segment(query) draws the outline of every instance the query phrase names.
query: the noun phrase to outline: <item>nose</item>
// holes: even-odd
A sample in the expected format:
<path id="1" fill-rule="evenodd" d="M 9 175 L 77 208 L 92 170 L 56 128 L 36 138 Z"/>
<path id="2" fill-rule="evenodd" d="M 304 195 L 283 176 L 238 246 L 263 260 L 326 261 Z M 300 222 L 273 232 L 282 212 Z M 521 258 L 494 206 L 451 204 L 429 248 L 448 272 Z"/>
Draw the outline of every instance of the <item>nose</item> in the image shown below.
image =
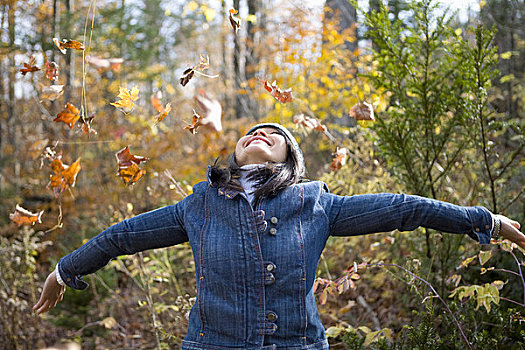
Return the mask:
<path id="1" fill-rule="evenodd" d="M 267 138 L 268 138 L 268 134 L 262 129 L 258 129 L 254 131 L 252 135 L 255 136 L 261 136 Z"/>

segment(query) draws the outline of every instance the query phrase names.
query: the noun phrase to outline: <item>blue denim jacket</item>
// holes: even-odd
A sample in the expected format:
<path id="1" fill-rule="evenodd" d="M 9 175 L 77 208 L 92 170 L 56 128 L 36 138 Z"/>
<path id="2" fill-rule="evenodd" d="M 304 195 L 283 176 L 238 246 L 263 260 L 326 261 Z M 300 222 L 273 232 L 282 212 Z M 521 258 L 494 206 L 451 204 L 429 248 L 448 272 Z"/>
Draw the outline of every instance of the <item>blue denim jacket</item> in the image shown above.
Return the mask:
<path id="1" fill-rule="evenodd" d="M 324 329 L 319 317 L 313 291 L 314 280 L 319 259 L 329 236 L 350 236 L 395 230 L 409 231 L 421 226 L 448 232 L 466 234 L 484 244 L 489 243 L 492 226 L 492 214 L 484 207 L 463 207 L 421 197 L 401 194 L 377 194 L 346 196 L 331 195 L 323 182 L 313 181 L 291 186 L 273 198 L 265 199 L 253 209 L 243 193 L 214 187 L 203 181 L 194 186 L 193 193 L 177 204 L 145 213 L 111 226 L 78 249 L 60 260 L 58 268 L 64 282 L 72 288 L 83 289 L 87 287 L 81 276 L 94 272 L 119 255 L 131 254 L 148 249 L 165 247 L 189 241 L 194 254 L 197 284 L 197 298 L 189 317 L 189 326 L 182 348 L 195 350 L 208 349 L 284 349 L 288 350 L 329 349 Z"/>

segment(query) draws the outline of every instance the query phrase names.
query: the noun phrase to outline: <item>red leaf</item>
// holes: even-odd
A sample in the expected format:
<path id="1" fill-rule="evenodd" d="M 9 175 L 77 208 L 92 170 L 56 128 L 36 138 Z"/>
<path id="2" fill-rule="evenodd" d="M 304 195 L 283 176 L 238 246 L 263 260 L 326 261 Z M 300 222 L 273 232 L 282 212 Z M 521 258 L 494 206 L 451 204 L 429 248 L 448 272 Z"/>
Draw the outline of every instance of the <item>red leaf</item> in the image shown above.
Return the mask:
<path id="1" fill-rule="evenodd" d="M 38 213 L 33 213 L 23 208 L 17 204 L 16 208 L 14 213 L 9 214 L 9 218 L 18 225 L 34 225 L 36 222 L 41 223 L 41 217 L 44 211 L 36 212 Z"/>
<path id="2" fill-rule="evenodd" d="M 145 162 L 149 160 L 149 159 L 145 157 L 132 155 L 129 149 L 129 146 L 127 146 L 115 154 L 119 166 L 117 176 L 121 177 L 125 184 L 129 185 L 136 183 L 147 172 L 138 166 L 141 162 Z"/>
<path id="3" fill-rule="evenodd" d="M 34 65 L 35 64 L 35 60 L 34 56 L 31 56 L 29 62 L 30 63 L 23 63 L 23 64 L 25 68 L 23 68 L 19 70 L 22 74 L 24 76 L 28 73 L 38 71 L 41 69 Z"/>
<path id="4" fill-rule="evenodd" d="M 54 62 L 46 61 L 45 65 L 46 67 L 46 71 L 45 73 L 46 77 L 52 81 L 56 81 L 58 78 L 59 73 L 59 69 L 58 65 Z"/>

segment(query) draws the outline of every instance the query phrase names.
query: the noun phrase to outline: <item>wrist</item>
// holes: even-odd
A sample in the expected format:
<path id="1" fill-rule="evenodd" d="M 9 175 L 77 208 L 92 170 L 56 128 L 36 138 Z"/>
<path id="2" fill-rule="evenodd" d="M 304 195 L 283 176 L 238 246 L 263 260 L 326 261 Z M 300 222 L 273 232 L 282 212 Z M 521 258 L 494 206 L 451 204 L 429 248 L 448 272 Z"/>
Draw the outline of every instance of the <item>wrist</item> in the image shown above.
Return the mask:
<path id="1" fill-rule="evenodd" d="M 58 265 L 57 263 L 55 270 L 54 270 L 57 283 L 60 284 L 60 285 L 65 287 L 66 285 L 63 281 L 60 275 L 58 267 Z"/>
<path id="2" fill-rule="evenodd" d="M 501 219 L 495 216 L 493 216 L 493 226 L 491 235 L 491 239 L 495 239 L 495 240 L 499 239 L 500 234 L 501 230 Z"/>

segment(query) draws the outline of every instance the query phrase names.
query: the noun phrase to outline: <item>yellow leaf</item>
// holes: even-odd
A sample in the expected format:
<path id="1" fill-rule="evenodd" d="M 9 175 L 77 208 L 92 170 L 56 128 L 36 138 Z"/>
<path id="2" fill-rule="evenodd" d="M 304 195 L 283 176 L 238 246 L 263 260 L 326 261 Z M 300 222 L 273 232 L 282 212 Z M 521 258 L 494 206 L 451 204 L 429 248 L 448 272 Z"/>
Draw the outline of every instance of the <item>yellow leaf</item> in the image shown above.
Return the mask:
<path id="1" fill-rule="evenodd" d="M 513 52 L 512 51 L 508 51 L 500 54 L 501 59 L 510 59 L 511 55 L 512 57 Z"/>
<path id="2" fill-rule="evenodd" d="M 201 8 L 202 11 L 205 17 L 207 22 L 211 22 L 215 18 L 216 14 L 215 10 L 212 9 L 207 6 L 203 5 Z"/>
<path id="3" fill-rule="evenodd" d="M 489 251 L 480 251 L 479 256 L 480 265 L 483 265 L 490 259 L 491 255 L 491 250 L 487 250 Z"/>
<path id="4" fill-rule="evenodd" d="M 390 340 L 391 338 L 392 340 L 392 330 L 388 328 L 384 328 L 384 329 L 366 334 L 365 340 L 363 344 L 366 347 L 370 345 L 371 343 L 376 342 L 381 339 L 386 338 Z"/>
<path id="5" fill-rule="evenodd" d="M 257 18 L 256 15 L 252 14 L 249 14 L 246 19 L 246 21 L 250 22 L 254 24 L 257 22 Z"/>
<path id="6" fill-rule="evenodd" d="M 115 319 L 112 317 L 108 317 L 101 321 L 100 320 L 100 324 L 106 328 L 106 329 L 110 329 L 114 327 L 117 323 Z"/>
<path id="7" fill-rule="evenodd" d="M 462 30 L 463 29 L 459 28 L 455 30 L 455 34 L 459 36 L 460 34 L 461 36 L 462 31 Z"/>
<path id="8" fill-rule="evenodd" d="M 480 0 L 479 4 L 480 8 L 480 9 L 484 7 L 486 5 L 486 1 L 484 0 Z"/>
<path id="9" fill-rule="evenodd" d="M 128 113 L 132 110 L 134 105 L 134 101 L 138 98 L 139 89 L 135 86 L 130 91 L 124 87 L 119 87 L 119 93 L 117 96 L 120 100 L 110 104 L 116 107 L 121 109 L 124 113 Z"/>

